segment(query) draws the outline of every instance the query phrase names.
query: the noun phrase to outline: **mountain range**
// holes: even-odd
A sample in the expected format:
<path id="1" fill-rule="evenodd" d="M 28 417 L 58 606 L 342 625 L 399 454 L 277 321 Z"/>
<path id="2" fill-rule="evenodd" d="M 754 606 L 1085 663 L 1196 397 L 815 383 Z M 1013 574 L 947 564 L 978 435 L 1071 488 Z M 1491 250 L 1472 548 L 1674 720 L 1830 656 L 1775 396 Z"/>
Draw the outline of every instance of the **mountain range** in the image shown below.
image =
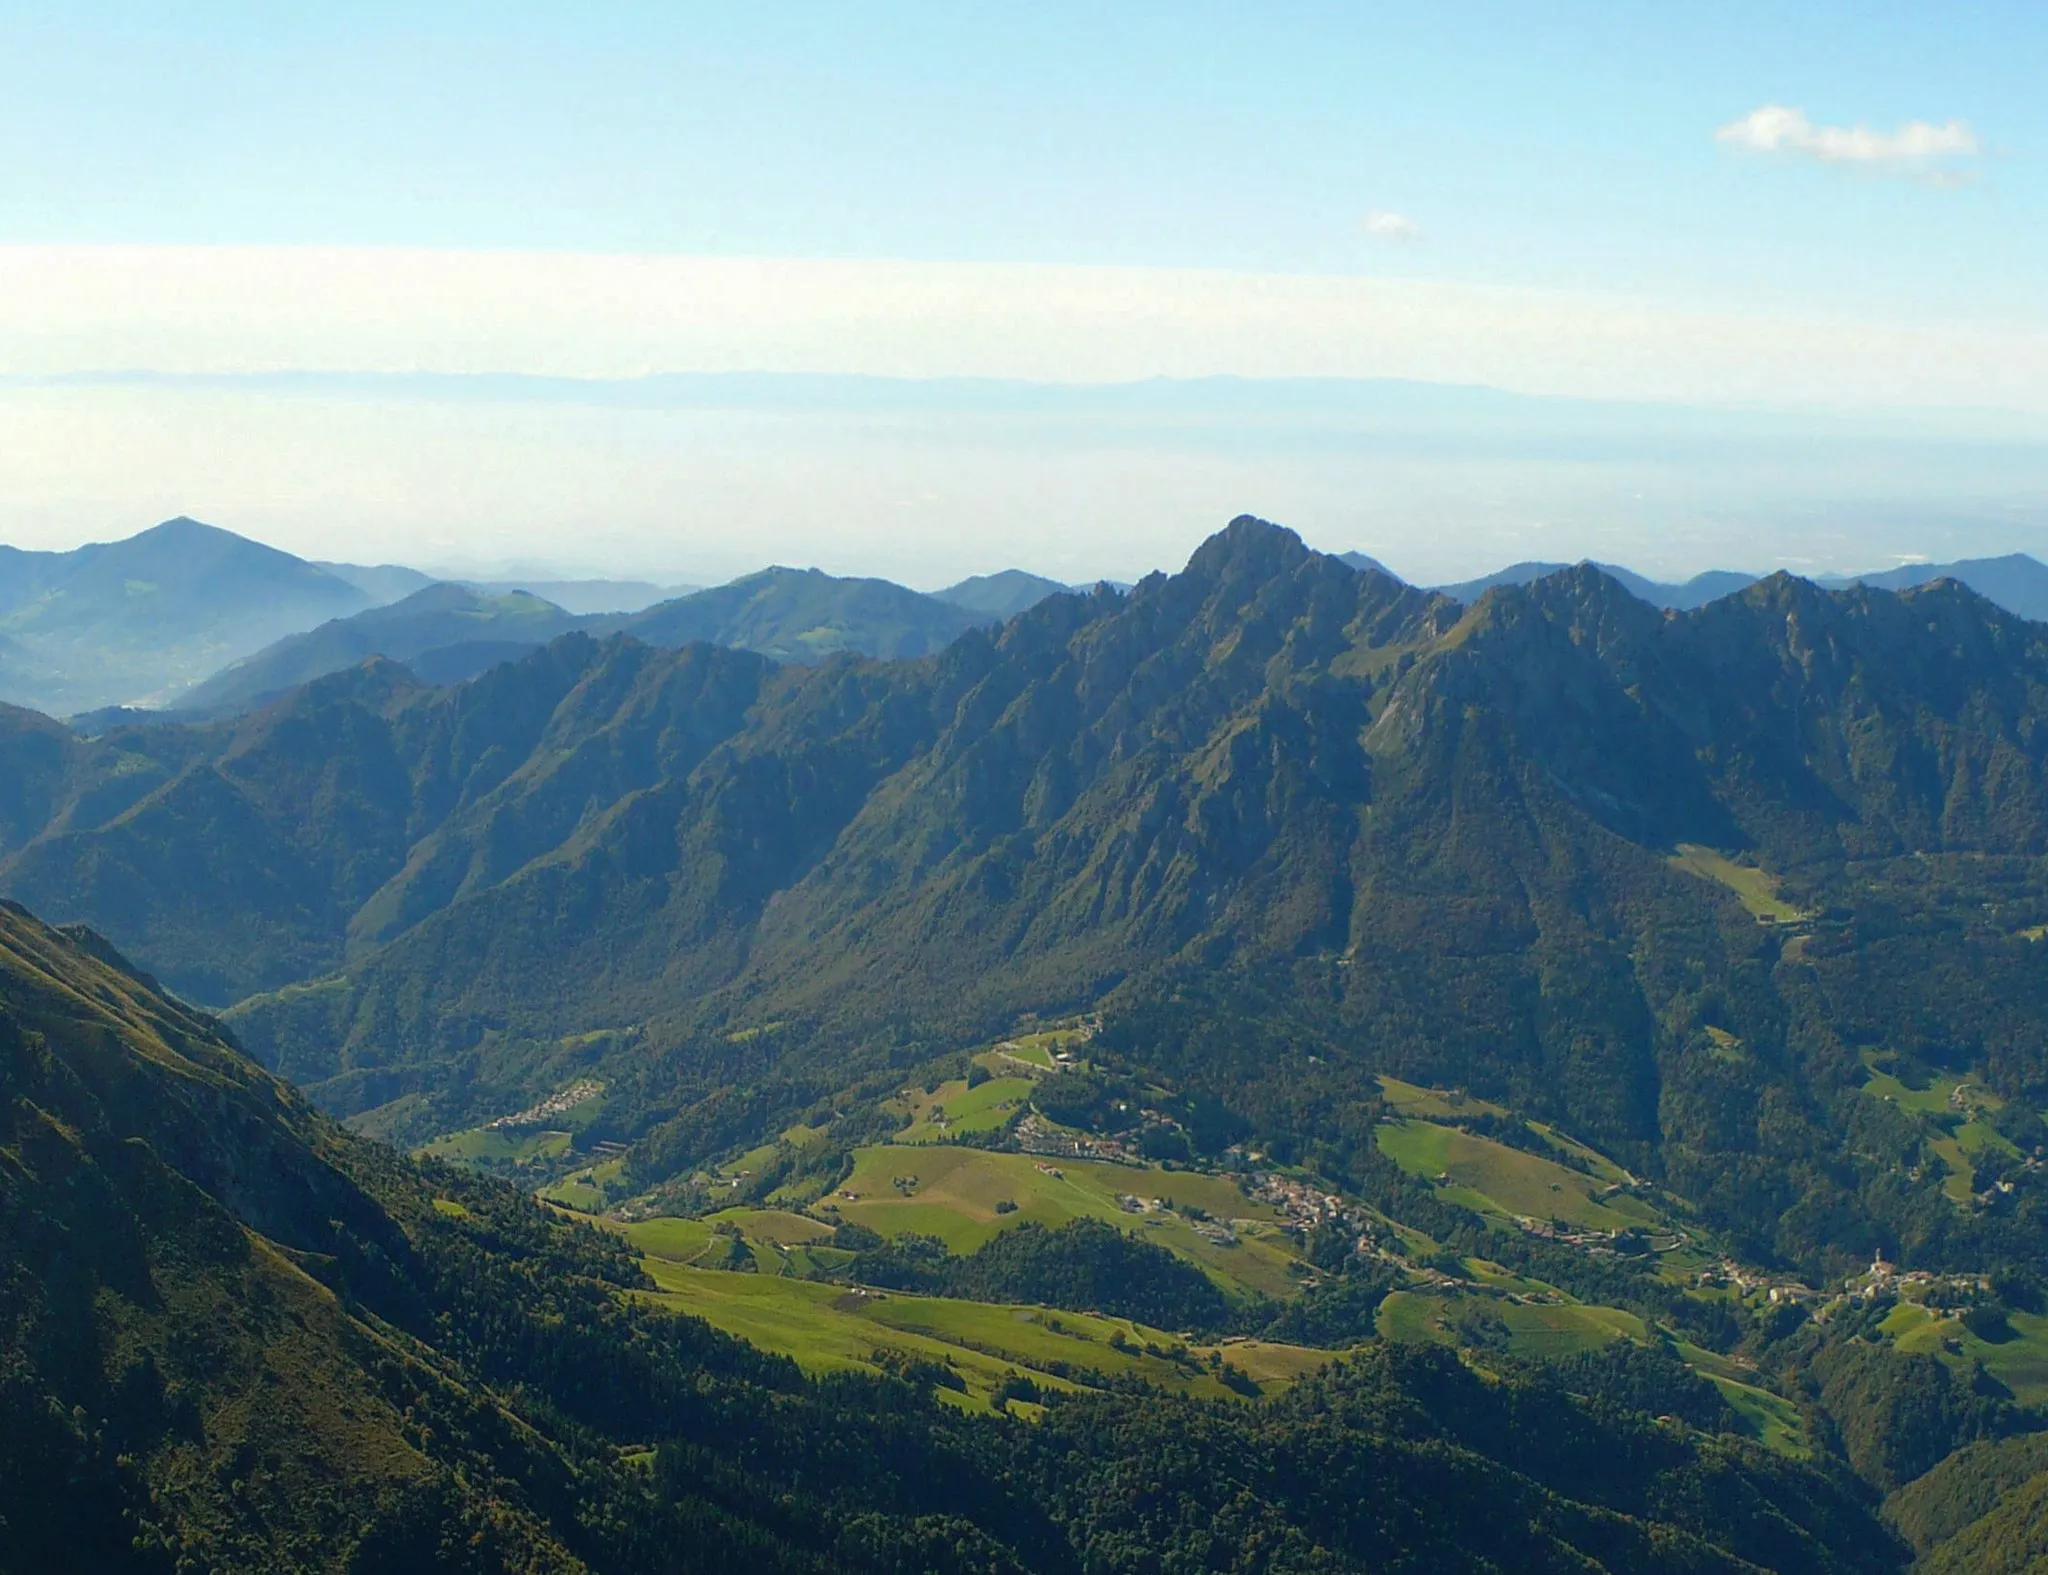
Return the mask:
<path id="1" fill-rule="evenodd" d="M 1047 602 L 918 660 L 781 665 L 747 651 L 572 634 L 457 687 L 433 687 L 385 660 L 325 677 L 246 717 L 78 737 L 24 712 L 7 718 L 0 882 L 43 912 L 92 923 L 190 997 L 225 1009 L 248 1045 L 340 1115 L 392 1104 L 422 1136 L 510 1107 L 578 1068 L 615 1080 L 611 1122 L 647 1184 L 697 1156 L 664 1130 L 731 1082 L 846 1074 L 908 1039 L 992 1032 L 1021 1012 L 1102 1008 L 1140 1024 L 1178 989 L 1283 995 L 1337 1081 L 1383 1072 L 1462 1084 L 1554 1120 L 1665 1176 L 1767 1254 L 1833 1267 L 1878 1243 L 1955 1230 L 1936 1187 L 1886 1201 L 1864 1194 L 1822 1110 L 1865 1076 L 1855 1047 L 1987 1062 L 2019 1092 L 2048 1085 L 2047 1014 L 2022 931 L 2048 917 L 2035 859 L 2048 841 L 2038 722 L 2048 704 L 2048 635 L 1950 582 L 1898 595 L 1773 577 L 1694 612 L 1666 617 L 1590 567 L 1491 592 L 1471 608 L 1312 552 L 1279 528 L 1239 520 L 1176 575 Z M 1802 963 L 1781 968 L 1785 936 L 1742 907 L 1742 880 L 1785 884 Z M 1303 1080 L 1293 1064 L 1261 1069 L 1229 1097 L 1253 1105 Z M 1671 862 L 1679 846 L 1725 850 L 1735 886 Z M 718 1046 L 769 1023 L 741 1075 Z M 1713 1029 L 1755 1049 L 1737 1060 L 1701 1053 Z M 1858 1223 L 1817 1232 L 1819 1197 Z M 1958 972 L 2000 985 L 1957 994 Z"/>
<path id="2" fill-rule="evenodd" d="M 443 580 L 405 566 L 307 562 L 182 517 L 124 541 L 51 554 L 0 548 L 0 700 L 72 717 L 92 731 L 152 709 L 193 716 L 246 708 L 293 685 L 375 654 L 407 663 L 433 682 L 466 677 L 573 627 L 600 635 L 624 631 L 658 645 L 704 639 L 802 662 L 839 649 L 892 658 L 933 650 L 977 621 L 1001 621 L 1054 594 L 1081 589 L 1012 568 L 926 594 L 882 582 L 777 567 L 703 593 L 641 581 L 535 579 L 512 581 Z M 1861 583 L 1895 589 L 1953 577 L 2023 618 L 2048 618 L 2048 569 L 2022 553 L 1999 558 L 1910 565 L 1870 575 L 1819 577 L 1829 587 Z M 1597 565 L 1636 596 L 1664 609 L 1692 609 L 1755 582 L 1755 575 L 1715 570 L 1678 585 L 1656 582 L 1614 565 Z M 1494 585 L 1525 585 L 1567 566 L 1533 561 L 1439 590 L 1468 605 Z M 1362 553 L 1340 556 L 1354 568 L 1385 568 Z"/>
<path id="3" fill-rule="evenodd" d="M 0 910 L 0 1035 L 14 1127 L 0 1142 L 0 1309 L 14 1330 L 1 1392 L 0 1552 L 31 1568 L 61 1542 L 140 1567 L 447 1567 L 461 1541 L 478 1567 L 653 1569 L 679 1526 L 764 1568 L 1143 1568 L 1205 1526 L 1204 1559 L 1277 1568 L 1502 1568 L 2019 1569 L 2036 1554 L 2042 1415 L 2025 1353 L 2048 1334 L 2048 980 L 2048 632 L 1949 578 L 1896 590 L 1768 576 L 1696 607 L 1664 610 L 1591 564 L 1454 598 L 1244 517 L 1206 542 L 1179 574 L 1041 598 L 1005 620 L 880 583 L 778 570 L 593 629 L 541 600 L 427 587 L 393 627 L 575 626 L 443 683 L 364 644 L 307 657 L 352 662 L 210 718 L 111 719 L 91 737 L 28 710 L 0 710 L 0 889 L 69 929 Z M 755 1231 L 818 1243 L 795 1316 L 846 1316 L 878 1294 L 1114 1308 L 1238 1330 L 1299 1381 L 1253 1408 L 1089 1380 L 1028 1427 L 959 1417 L 943 1364 L 879 1346 L 839 1388 L 671 1314 L 709 1307 L 775 1350 L 774 1325 L 702 1285 L 715 1268 L 796 1273 Z M 1126 1196 L 1107 1216 L 1174 1248 L 1055 1262 L 1104 1238 L 1017 1233 L 995 1258 L 852 1223 L 941 1206 L 943 1176 L 1044 1120 L 1069 1160 L 990 1155 L 1011 1189 L 1145 1174 L 1325 1189 L 1354 1212 L 1273 1246 Z M 564 1225 L 501 1184 L 367 1142 L 361 1132 L 451 1155 L 509 1154 L 611 1215 L 602 1238 Z M 1597 1313 L 1619 1353 L 1550 1377 L 1524 1370 L 1524 1327 L 1584 1329 Z M 1049 1022 L 1088 1063 L 1004 1080 Z M 1467 1350 L 1480 1369 L 1383 1337 L 1336 1365 L 1308 1350 L 1394 1330 Z M 1145 1332 L 1154 1377 L 1227 1370 Z M 888 659 L 804 635 L 858 622 L 898 643 Z M 1134 1504 L 1116 1484 L 1173 1449 L 1183 1464 Z M 978 1078 L 1011 1112 L 980 1136 L 966 1129 Z M 998 1234 L 1013 1191 L 948 1204 Z M 634 1256 L 688 1227 L 691 1269 Z M 1629 1226 L 1584 1241 L 1566 1215 L 1597 1206 Z M 64 1240 L 122 1244 L 51 1277 Z M 1038 1407 L 1057 1363 L 1000 1391 Z M 928 1148 L 871 1146 L 923 1122 Z"/>
<path id="4" fill-rule="evenodd" d="M 1814 583 L 1831 588 L 1864 585 L 1893 591 L 1928 584 L 1940 579 L 1954 579 L 2008 611 L 2034 621 L 2048 620 L 2048 568 L 2027 554 L 2015 553 L 1993 558 L 1967 559 L 1944 564 L 1914 563 L 1883 571 L 1852 575 L 1827 574 L 1812 576 Z M 1708 571 L 1683 582 L 1657 582 L 1615 565 L 1596 564 L 1599 569 L 1641 599 L 1663 609 L 1690 610 L 1739 591 L 1762 576 L 1727 570 Z M 1560 563 L 1523 562 L 1472 581 L 1439 587 L 1455 600 L 1470 603 L 1496 585 L 1525 585 L 1570 567 Z"/>

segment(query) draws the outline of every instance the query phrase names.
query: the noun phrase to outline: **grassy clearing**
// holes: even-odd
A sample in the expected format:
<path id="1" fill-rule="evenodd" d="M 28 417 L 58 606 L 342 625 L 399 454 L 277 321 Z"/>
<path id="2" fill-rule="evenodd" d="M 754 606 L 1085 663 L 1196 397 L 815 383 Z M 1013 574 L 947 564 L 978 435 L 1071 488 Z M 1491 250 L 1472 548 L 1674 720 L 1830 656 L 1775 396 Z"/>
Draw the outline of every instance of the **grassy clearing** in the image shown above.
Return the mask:
<path id="1" fill-rule="evenodd" d="M 921 1089 L 908 1090 L 903 1098 L 908 1108 L 908 1123 L 892 1140 L 900 1145 L 938 1142 L 950 1136 L 999 1130 L 1028 1099 L 1034 1084 L 1027 1077 L 994 1077 L 971 1089 L 965 1080 L 955 1080 L 942 1084 L 929 1094 Z"/>
<path id="2" fill-rule="evenodd" d="M 853 1255 L 825 1245 L 831 1229 L 817 1221 L 779 1210 L 732 1208 L 702 1219 L 656 1218 L 613 1227 L 651 1258 L 678 1265 L 725 1268 L 722 1260 L 729 1251 L 730 1235 L 720 1227 L 736 1228 L 757 1272 L 773 1277 L 807 1277 L 844 1264 Z"/>
<path id="3" fill-rule="evenodd" d="M 1456 1091 L 1431 1089 L 1383 1075 L 1378 1078 L 1384 1102 L 1398 1115 L 1425 1119 L 1452 1120 L 1480 1115 L 1507 1117 L 1510 1113 L 1505 1107 Z"/>
<path id="4" fill-rule="evenodd" d="M 1810 1457 L 1812 1449 L 1796 1406 L 1783 1397 L 1758 1387 L 1711 1373 L 1703 1373 L 1764 1446 L 1781 1454 L 1802 1458 Z"/>
<path id="5" fill-rule="evenodd" d="M 709 1245 L 713 1234 L 708 1220 L 662 1217 L 637 1222 L 617 1228 L 649 1257 L 680 1264 L 692 1263 Z"/>
<path id="6" fill-rule="evenodd" d="M 1232 1182 L 1216 1176 L 1076 1160 L 1049 1161 L 1027 1156 L 948 1146 L 913 1147 L 887 1145 L 856 1150 L 854 1172 L 827 1203 L 844 1217 L 891 1237 L 912 1233 L 939 1236 L 954 1253 L 969 1254 L 1002 1230 L 1031 1221 L 1054 1228 L 1082 1216 L 1105 1220 L 1188 1257 L 1225 1285 L 1277 1296 L 1293 1295 L 1298 1287 L 1291 1268 L 1297 1256 L 1274 1211 L 1243 1196 Z M 1222 1245 L 1198 1232 L 1190 1208 L 1219 1221 L 1235 1221 L 1236 1245 Z M 1119 1205 L 1124 1195 L 1174 1206 L 1135 1214 Z"/>
<path id="7" fill-rule="evenodd" d="M 1484 1116 L 1505 1119 L 1516 1119 L 1506 1107 L 1457 1091 L 1427 1088 L 1382 1075 L 1378 1080 L 1384 1100 L 1396 1116 L 1424 1121 L 1443 1123 Z M 1620 1183 L 1629 1179 L 1626 1172 L 1600 1152 L 1545 1123 L 1529 1121 L 1524 1124 L 1550 1142 L 1581 1160 L 1605 1183 Z"/>
<path id="8" fill-rule="evenodd" d="M 1072 1390 L 1129 1374 L 1168 1389 L 1219 1399 L 1230 1394 L 1208 1367 L 1206 1351 L 1192 1351 L 1179 1363 L 1162 1354 L 1179 1343 L 1173 1335 L 1123 1320 L 1090 1315 L 903 1295 L 853 1292 L 839 1286 L 766 1276 L 691 1269 L 663 1259 L 649 1259 L 648 1267 L 660 1290 L 653 1298 L 769 1350 L 788 1355 L 808 1372 L 883 1368 L 887 1353 L 902 1353 L 949 1366 L 966 1384 L 965 1395 L 941 1394 L 974 1409 L 987 1409 L 999 1384 L 1012 1372 L 1025 1374 L 1045 1388 Z M 1265 1383 L 1281 1386 L 1329 1359 L 1328 1353 L 1262 1345 L 1248 1352 L 1234 1343 L 1223 1357 Z"/>
<path id="9" fill-rule="evenodd" d="M 1463 1132 L 1417 1119 L 1405 1118 L 1380 1124 L 1374 1136 L 1381 1151 L 1408 1173 L 1433 1180 L 1446 1176 L 1440 1187 L 1445 1200 L 1487 1215 L 1561 1220 L 1586 1228 L 1611 1231 L 1636 1226 L 1656 1228 L 1663 1222 L 1657 1212 L 1639 1199 L 1619 1194 L 1597 1202 L 1594 1195 L 1612 1184 L 1611 1179 L 1587 1175 L 1544 1158 Z"/>
<path id="10" fill-rule="evenodd" d="M 1785 901 L 1779 893 L 1779 878 L 1757 867 L 1738 863 L 1717 851 L 1695 844 L 1680 844 L 1668 862 L 1674 867 L 1721 885 L 1734 893 L 1748 911 L 1760 922 L 1774 924 L 1794 924 L 1810 919 L 1812 915 Z"/>

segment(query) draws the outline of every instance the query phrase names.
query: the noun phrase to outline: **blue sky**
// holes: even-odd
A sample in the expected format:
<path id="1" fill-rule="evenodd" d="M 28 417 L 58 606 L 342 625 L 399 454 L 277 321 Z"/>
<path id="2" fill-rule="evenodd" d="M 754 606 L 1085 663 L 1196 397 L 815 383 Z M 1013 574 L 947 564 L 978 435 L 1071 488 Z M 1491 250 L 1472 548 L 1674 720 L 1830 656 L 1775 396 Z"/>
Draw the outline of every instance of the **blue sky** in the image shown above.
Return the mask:
<path id="1" fill-rule="evenodd" d="M 397 369 L 616 376 L 732 368 L 1090 379 L 1215 373 L 1419 377 L 1571 396 L 1773 405 L 1994 405 L 2048 413 L 2047 9 L 2037 4 L 1544 4 L 526 5 L 0 3 L 0 284 L 0 374 Z M 33 475 L 1 466 L 0 537 L 107 534 L 86 512 L 141 503 L 50 484 L 66 455 L 42 452 Z M 503 258 L 760 259 L 759 286 L 729 272 L 577 273 Z M 81 464 L 135 416 L 23 403 L 0 404 L 39 431 L 76 431 Z M 274 466 L 280 445 L 327 464 L 311 431 L 280 436 L 273 411 L 249 417 L 250 473 Z M 264 488 L 220 486 L 214 513 L 260 507 Z M 1569 532 L 1555 495 L 1530 493 L 1527 513 Z M 268 527 L 329 530 L 312 502 Z M 402 511 L 408 470 L 394 468 L 384 495 Z M 2048 504 L 2023 476 L 2006 501 Z M 1371 533 L 1370 516 L 1325 527 Z"/>
<path id="2" fill-rule="evenodd" d="M 9 241 L 353 244 L 1193 266 L 1300 272 L 1371 270 L 1711 302 L 1801 304 L 1932 317 L 2048 314 L 2047 10 L 2037 4 L 1355 4 L 715 5 L 122 5 L 76 0 L 62 7 L 0 6 L 1 237 Z M 1733 155 L 1712 133 L 1766 102 L 1798 107 L 1825 126 L 1963 119 L 1985 142 L 1975 186 L 1948 192 L 1841 168 Z M 1409 215 L 1426 233 L 1413 247 L 1373 246 L 1359 231 L 1373 209 Z"/>

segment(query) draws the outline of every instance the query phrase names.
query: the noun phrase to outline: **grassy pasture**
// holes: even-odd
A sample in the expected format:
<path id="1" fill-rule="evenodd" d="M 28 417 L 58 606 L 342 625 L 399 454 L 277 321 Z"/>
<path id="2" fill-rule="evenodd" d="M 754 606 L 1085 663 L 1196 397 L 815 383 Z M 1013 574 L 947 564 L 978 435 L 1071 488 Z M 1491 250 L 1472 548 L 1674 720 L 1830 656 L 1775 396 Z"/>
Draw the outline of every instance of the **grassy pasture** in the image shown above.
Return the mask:
<path id="1" fill-rule="evenodd" d="M 649 1257 L 673 1264 L 702 1266 L 725 1250 L 723 1234 L 714 1228 L 723 1224 L 738 1228 L 760 1274 L 802 1276 L 846 1261 L 851 1255 L 823 1245 L 832 1232 L 824 1224 L 784 1210 L 741 1208 L 726 1209 L 708 1217 L 689 1219 L 660 1217 L 615 1227 Z"/>
<path id="2" fill-rule="evenodd" d="M 1383 1075 L 1377 1079 L 1387 1106 L 1401 1116 L 1441 1120 L 1451 1120 L 1478 1115 L 1507 1116 L 1511 1113 L 1504 1107 L 1460 1092 L 1427 1088 Z"/>
<path id="3" fill-rule="evenodd" d="M 794 1246 L 814 1243 L 831 1235 L 831 1227 L 809 1217 L 784 1210 L 740 1207 L 735 1207 L 707 1216 L 704 1223 L 711 1225 L 729 1223 L 736 1226 L 750 1239 L 764 1240 L 785 1246 Z"/>
<path id="4" fill-rule="evenodd" d="M 1648 1344 L 1651 1333 L 1639 1317 L 1618 1309 L 1577 1304 L 1527 1305 L 1422 1292 L 1395 1292 L 1382 1305 L 1377 1329 L 1384 1338 L 1459 1346 L 1475 1307 L 1489 1324 L 1497 1318 L 1496 1338 L 1505 1335 L 1505 1351 L 1520 1358 L 1552 1359 L 1602 1347 L 1622 1338 Z M 1805 1456 L 1811 1449 L 1795 1405 L 1748 1380 L 1755 1376 L 1727 1358 L 1680 1341 L 1677 1353 L 1703 1377 L 1712 1382 L 1761 1443 L 1782 1453 Z"/>
<path id="5" fill-rule="evenodd" d="M 1659 1214 L 1639 1199 L 1623 1195 L 1599 1202 L 1592 1196 L 1609 1183 L 1535 1155 L 1464 1132 L 1416 1119 L 1405 1118 L 1380 1124 L 1374 1136 L 1381 1151 L 1407 1172 L 1425 1178 L 1450 1177 L 1441 1190 L 1445 1200 L 1487 1215 L 1561 1219 L 1591 1229 L 1618 1230 L 1633 1226 L 1656 1227 L 1662 1223 Z"/>
<path id="6" fill-rule="evenodd" d="M 891 1237 L 911 1233 L 938 1236 L 955 1253 L 969 1254 L 1002 1230 L 1031 1221 L 1054 1228 L 1082 1216 L 1105 1220 L 1190 1258 L 1224 1284 L 1284 1297 L 1298 1289 L 1290 1267 L 1297 1256 L 1271 1208 L 1245 1198 L 1231 1182 L 1215 1176 L 1079 1160 L 1051 1160 L 958 1147 L 885 1145 L 856 1150 L 854 1172 L 828 1202 L 841 1216 Z M 1199 1208 L 1215 1219 L 1240 1221 L 1237 1246 L 1220 1245 L 1203 1237 L 1185 1215 L 1160 1211 L 1132 1215 L 1119 1205 L 1120 1194 Z M 997 1213 L 998 1202 L 1015 1204 L 1014 1210 Z"/>

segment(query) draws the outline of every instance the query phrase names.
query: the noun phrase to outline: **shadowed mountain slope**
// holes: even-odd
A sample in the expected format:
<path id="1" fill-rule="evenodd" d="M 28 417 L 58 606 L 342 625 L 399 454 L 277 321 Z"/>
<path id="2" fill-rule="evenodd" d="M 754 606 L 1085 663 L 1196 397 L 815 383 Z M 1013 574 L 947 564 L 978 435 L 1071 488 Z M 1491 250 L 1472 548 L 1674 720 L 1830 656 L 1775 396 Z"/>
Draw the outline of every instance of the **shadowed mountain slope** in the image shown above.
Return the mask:
<path id="1" fill-rule="evenodd" d="M 579 626 L 579 620 L 556 605 L 523 591 L 486 595 L 456 584 L 433 583 L 395 602 L 294 635 L 220 671 L 179 698 L 180 708 L 195 711 L 242 709 L 323 676 L 380 656 L 404 664 L 456 648 L 498 652 L 495 660 L 544 643 Z M 449 674 L 466 678 L 495 661 L 485 660 L 472 671 Z"/>

